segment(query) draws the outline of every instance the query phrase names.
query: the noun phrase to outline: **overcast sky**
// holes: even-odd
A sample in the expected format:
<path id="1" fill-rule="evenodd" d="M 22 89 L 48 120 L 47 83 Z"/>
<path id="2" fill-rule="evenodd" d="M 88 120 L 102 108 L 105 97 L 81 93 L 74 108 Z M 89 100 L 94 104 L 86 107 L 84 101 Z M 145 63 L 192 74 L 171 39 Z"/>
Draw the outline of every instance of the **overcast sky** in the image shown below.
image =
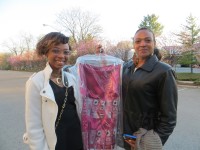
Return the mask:
<path id="1" fill-rule="evenodd" d="M 99 24 L 102 26 L 103 30 L 102 36 L 106 39 L 111 41 L 130 40 L 136 31 L 138 26 L 141 22 L 145 16 L 153 14 L 159 16 L 159 21 L 164 27 L 164 34 L 180 30 L 181 24 L 185 24 L 186 18 L 191 14 L 198 19 L 197 22 L 200 26 L 200 11 L 198 3 L 198 0 L 132 0 L 0 0 L 0 44 L 5 41 L 9 41 L 9 37 L 14 39 L 19 37 L 20 32 L 30 33 L 36 37 L 42 34 L 45 34 L 54 30 L 48 26 L 44 27 L 43 24 L 55 25 L 56 16 L 55 15 L 59 13 L 64 9 L 79 8 L 84 11 L 88 11 L 99 16 Z M 0 51 L 4 50 L 0 45 Z"/>

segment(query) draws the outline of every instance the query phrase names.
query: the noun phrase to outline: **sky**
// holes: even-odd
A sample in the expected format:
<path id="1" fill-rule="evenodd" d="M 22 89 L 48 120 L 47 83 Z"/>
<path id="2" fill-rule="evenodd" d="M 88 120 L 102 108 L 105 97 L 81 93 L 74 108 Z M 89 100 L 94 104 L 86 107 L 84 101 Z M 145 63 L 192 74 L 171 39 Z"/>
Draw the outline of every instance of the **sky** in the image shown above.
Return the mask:
<path id="1" fill-rule="evenodd" d="M 144 18 L 144 16 L 154 14 L 159 17 L 158 22 L 164 26 L 163 34 L 166 35 L 181 30 L 181 25 L 186 24 L 186 18 L 191 14 L 197 18 L 198 25 L 200 25 L 200 17 L 198 1 L 199 0 L 136 0 L 72 0 L 1 0 L 0 3 L 0 52 L 7 50 L 1 46 L 3 42 L 17 39 L 21 33 L 29 33 L 36 37 L 47 33 L 53 31 L 57 31 L 52 27 L 55 27 L 56 15 L 60 13 L 63 10 L 74 8 L 79 8 L 84 11 L 88 11 L 95 15 L 99 16 L 99 24 L 103 29 L 102 37 L 107 40 L 112 42 L 116 42 L 124 40 L 130 40 L 133 36 L 139 25 Z M 47 24 L 50 26 L 43 26 L 43 24 Z"/>

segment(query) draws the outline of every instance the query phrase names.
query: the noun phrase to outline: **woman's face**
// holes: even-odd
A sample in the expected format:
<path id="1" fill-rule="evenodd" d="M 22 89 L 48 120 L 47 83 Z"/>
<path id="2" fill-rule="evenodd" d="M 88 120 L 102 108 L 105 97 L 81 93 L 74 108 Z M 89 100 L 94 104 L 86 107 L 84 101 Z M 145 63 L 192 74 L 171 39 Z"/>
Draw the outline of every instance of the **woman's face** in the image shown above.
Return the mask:
<path id="1" fill-rule="evenodd" d="M 141 30 L 139 31 L 135 34 L 133 44 L 134 44 L 134 48 L 136 52 L 139 59 L 145 59 L 149 57 L 149 56 L 153 54 L 154 49 L 155 45 L 155 43 L 153 35 L 150 31 L 146 30 Z"/>
<path id="2" fill-rule="evenodd" d="M 47 58 L 49 63 L 53 70 L 54 71 L 60 71 L 63 66 L 66 65 L 67 62 L 70 54 L 69 45 L 67 44 L 60 44 L 56 46 L 55 46 L 50 49 L 49 50 L 47 54 L 46 55 Z"/>

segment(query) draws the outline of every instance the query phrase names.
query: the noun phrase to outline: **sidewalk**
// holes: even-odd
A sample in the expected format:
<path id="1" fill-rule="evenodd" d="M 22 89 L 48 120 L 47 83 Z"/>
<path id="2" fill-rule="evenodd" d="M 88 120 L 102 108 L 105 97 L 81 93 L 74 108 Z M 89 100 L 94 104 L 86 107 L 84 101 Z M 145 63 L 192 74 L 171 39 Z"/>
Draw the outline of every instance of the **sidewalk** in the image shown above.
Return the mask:
<path id="1" fill-rule="evenodd" d="M 200 85 L 195 85 L 194 82 L 190 81 L 177 81 L 178 86 L 183 87 L 193 87 L 200 88 Z"/>

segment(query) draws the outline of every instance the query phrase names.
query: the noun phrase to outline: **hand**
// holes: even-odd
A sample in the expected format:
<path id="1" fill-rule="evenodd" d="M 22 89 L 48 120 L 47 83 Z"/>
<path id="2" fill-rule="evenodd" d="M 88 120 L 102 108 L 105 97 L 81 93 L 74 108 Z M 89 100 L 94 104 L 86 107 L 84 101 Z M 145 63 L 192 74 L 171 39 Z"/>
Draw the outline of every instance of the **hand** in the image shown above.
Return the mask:
<path id="1" fill-rule="evenodd" d="M 135 142 L 137 141 L 128 139 L 124 141 L 126 142 L 133 148 L 135 148 Z"/>

